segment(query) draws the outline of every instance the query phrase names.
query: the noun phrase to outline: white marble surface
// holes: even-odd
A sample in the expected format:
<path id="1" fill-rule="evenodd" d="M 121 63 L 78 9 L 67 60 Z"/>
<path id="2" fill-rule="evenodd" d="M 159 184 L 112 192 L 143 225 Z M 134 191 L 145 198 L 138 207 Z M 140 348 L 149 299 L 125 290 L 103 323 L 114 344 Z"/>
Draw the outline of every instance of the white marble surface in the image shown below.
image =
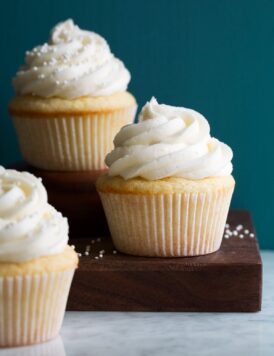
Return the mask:
<path id="1" fill-rule="evenodd" d="M 264 266 L 264 286 L 262 311 L 258 313 L 140 313 L 118 312 L 67 312 L 61 334 L 57 339 L 47 343 L 30 347 L 0 350 L 0 356 L 83 356 L 87 355 L 106 356 L 118 356 L 125 355 L 129 356 L 164 355 L 205 356 L 225 355 L 233 356 L 274 355 L 274 252 L 263 251 L 262 255 Z"/>

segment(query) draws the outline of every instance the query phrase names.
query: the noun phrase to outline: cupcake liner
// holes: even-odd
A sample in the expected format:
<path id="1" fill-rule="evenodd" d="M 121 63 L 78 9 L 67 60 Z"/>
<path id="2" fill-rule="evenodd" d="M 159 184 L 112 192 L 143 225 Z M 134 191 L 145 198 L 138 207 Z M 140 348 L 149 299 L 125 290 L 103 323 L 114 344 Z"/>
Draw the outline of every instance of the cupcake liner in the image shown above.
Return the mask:
<path id="1" fill-rule="evenodd" d="M 93 113 L 87 115 L 77 116 L 47 117 L 13 117 L 13 121 L 17 134 L 22 154 L 27 162 L 36 167 L 49 170 L 98 170 L 106 168 L 104 161 L 106 154 L 112 150 L 114 137 L 121 127 L 132 122 L 136 111 L 136 106 L 119 110 L 115 110 L 111 112 Z"/>
<path id="2" fill-rule="evenodd" d="M 66 353 L 64 345 L 61 336 L 58 336 L 52 340 L 44 343 L 32 345 L 30 346 L 25 346 L 13 348 L 5 348 L 4 352 L 4 356 L 66 356 Z M 0 349 L 0 353 L 1 355 L 1 351 Z"/>
<path id="3" fill-rule="evenodd" d="M 134 255 L 149 256 L 170 257 L 191 256 L 208 254 L 218 250 L 221 244 L 229 207 L 234 187 L 210 192 L 158 194 L 129 194 L 109 193 L 99 192 L 103 205 L 114 244 L 117 249 L 122 252 Z"/>
<path id="4" fill-rule="evenodd" d="M 0 277 L 0 347 L 7 347 L 33 344 L 46 341 L 51 339 L 58 335 L 63 319 L 69 291 L 74 272 L 74 268 L 60 272 L 53 272 L 41 274 L 11 277 Z"/>

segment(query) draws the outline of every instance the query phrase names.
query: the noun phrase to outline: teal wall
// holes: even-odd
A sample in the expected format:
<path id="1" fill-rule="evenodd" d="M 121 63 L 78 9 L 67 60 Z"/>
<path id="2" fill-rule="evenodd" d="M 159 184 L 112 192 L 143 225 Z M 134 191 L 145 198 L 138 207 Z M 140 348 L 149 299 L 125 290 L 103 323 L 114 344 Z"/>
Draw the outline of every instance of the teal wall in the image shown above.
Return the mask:
<path id="1" fill-rule="evenodd" d="M 9 164 L 21 158 L 15 136 L 7 112 L 7 104 L 13 93 L 10 82 L 19 65 L 23 62 L 24 51 L 47 40 L 49 29 L 57 22 L 72 17 L 80 27 L 92 30 L 101 34 L 108 40 L 113 52 L 124 61 L 133 76 L 129 88 L 136 96 L 140 107 L 153 95 L 161 102 L 194 108 L 204 114 L 210 122 L 213 135 L 228 143 L 234 149 L 234 175 L 238 184 L 233 199 L 233 207 L 249 209 L 253 214 L 262 248 L 274 248 L 274 233 L 272 229 L 274 222 L 274 152 L 273 144 L 274 140 L 274 1 L 266 0 L 130 0 L 62 0 L 56 1 L 34 0 L 10 0 L 0 3 L 0 38 L 1 44 L 0 67 L 0 164 Z"/>

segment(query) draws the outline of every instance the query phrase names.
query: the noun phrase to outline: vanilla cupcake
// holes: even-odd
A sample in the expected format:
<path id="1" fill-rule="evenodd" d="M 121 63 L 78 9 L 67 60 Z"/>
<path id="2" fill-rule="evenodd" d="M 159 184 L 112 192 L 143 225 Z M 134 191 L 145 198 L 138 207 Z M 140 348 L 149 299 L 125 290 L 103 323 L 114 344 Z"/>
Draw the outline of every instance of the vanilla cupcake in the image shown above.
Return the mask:
<path id="1" fill-rule="evenodd" d="M 16 96 L 12 99 L 9 108 L 17 134 L 22 153 L 26 161 L 33 166 L 48 170 L 101 170 L 106 168 L 104 162 L 105 155 L 112 149 L 114 136 L 121 127 L 133 121 L 136 110 L 136 102 L 134 98 L 127 90 L 127 86 L 130 80 L 130 74 L 122 62 L 113 55 L 105 39 L 95 33 L 82 30 L 74 24 L 72 20 L 67 20 L 53 28 L 48 42 L 26 53 L 25 64 L 18 71 L 13 81 Z"/>
<path id="2" fill-rule="evenodd" d="M 47 202 L 47 193 L 40 180 L 28 173 L 22 173 L 12 170 L 6 170 L 0 166 L 0 347 L 26 345 L 42 342 L 53 338 L 58 334 L 62 323 L 68 295 L 73 275 L 78 263 L 78 257 L 75 251 L 67 245 L 68 239 L 68 224 L 66 219 L 50 205 Z"/>
<path id="3" fill-rule="evenodd" d="M 220 246 L 235 182 L 232 176 L 232 150 L 225 144 L 210 136 L 210 129 L 207 120 L 196 111 L 184 108 L 160 105 L 154 98 L 145 105 L 139 117 L 139 123 L 128 125 L 122 128 L 114 139 L 115 149 L 106 156 L 106 163 L 109 167 L 109 172 L 101 176 L 97 182 L 97 189 L 101 198 L 115 247 L 122 252 L 135 255 L 169 257 L 204 255 L 218 250 Z"/>

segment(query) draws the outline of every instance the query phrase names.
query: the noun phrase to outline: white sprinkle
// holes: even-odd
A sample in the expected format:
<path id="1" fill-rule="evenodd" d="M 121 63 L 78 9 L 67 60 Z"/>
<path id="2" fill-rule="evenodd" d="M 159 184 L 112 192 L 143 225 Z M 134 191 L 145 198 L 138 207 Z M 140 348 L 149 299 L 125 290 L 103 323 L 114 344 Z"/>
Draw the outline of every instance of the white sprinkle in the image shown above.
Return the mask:
<path id="1" fill-rule="evenodd" d="M 80 253 L 78 253 L 78 256 L 81 257 L 83 255 Z"/>
<path id="2" fill-rule="evenodd" d="M 230 236 L 226 234 L 225 233 L 224 238 L 228 239 L 229 237 Z"/>
<path id="3" fill-rule="evenodd" d="M 37 71 L 38 69 L 37 65 L 36 67 L 35 65 L 33 68 L 34 71 Z"/>
<path id="4" fill-rule="evenodd" d="M 86 250 L 84 254 L 86 255 L 84 256 L 86 256 L 90 255 L 89 254 L 88 250 L 87 252 Z"/>
<path id="5" fill-rule="evenodd" d="M 115 250 L 113 250 L 113 254 L 117 254 L 117 251 Z"/>
<path id="6" fill-rule="evenodd" d="M 54 74 L 60 73 L 62 70 L 61 66 L 60 68 L 57 68 L 54 72 Z M 67 67 L 63 66 L 63 70 L 64 69 Z"/>
<path id="7" fill-rule="evenodd" d="M 45 75 L 43 74 L 41 74 L 39 75 L 38 76 L 39 79 L 44 79 L 45 77 Z"/>
<path id="8" fill-rule="evenodd" d="M 101 254 L 98 256 L 101 258 L 105 257 Z"/>
<path id="9" fill-rule="evenodd" d="M 249 230 L 247 229 L 245 230 L 244 231 L 245 234 L 249 234 Z"/>
<path id="10" fill-rule="evenodd" d="M 42 49 L 41 47 L 41 53 L 47 53 L 48 52 L 48 48 L 47 47 L 43 47 Z"/>
<path id="11" fill-rule="evenodd" d="M 241 224 L 237 226 L 236 229 L 237 231 L 241 231 L 243 228 L 243 224 L 242 226 Z"/>
<path id="12" fill-rule="evenodd" d="M 60 81 L 56 80 L 55 84 L 56 82 L 56 85 L 60 85 Z"/>
<path id="13" fill-rule="evenodd" d="M 86 245 L 86 249 L 85 249 L 88 253 L 90 251 L 91 247 L 90 245 Z"/>
<path id="14" fill-rule="evenodd" d="M 45 62 L 47 61 L 43 62 L 43 66 L 47 66 L 47 62 Z"/>
<path id="15" fill-rule="evenodd" d="M 228 223 L 224 226 L 227 228 L 231 227 L 230 226 Z"/>
<path id="16" fill-rule="evenodd" d="M 254 238 L 256 236 L 252 233 L 251 232 L 249 236 L 252 238 Z"/>
<path id="17" fill-rule="evenodd" d="M 238 232 L 235 230 L 234 232 L 233 230 L 233 235 L 236 236 L 238 236 Z"/>
<path id="18" fill-rule="evenodd" d="M 225 233 L 231 236 L 232 236 L 232 232 L 230 230 L 226 230 Z"/>
<path id="19" fill-rule="evenodd" d="M 55 58 L 53 58 L 49 61 L 49 65 L 51 65 L 51 66 L 55 64 L 57 63 L 55 62 L 57 62 Z"/>
<path id="20" fill-rule="evenodd" d="M 240 238 L 244 238 L 244 235 L 242 234 L 239 235 Z"/>
<path id="21" fill-rule="evenodd" d="M 104 254 L 105 252 L 105 250 L 100 250 L 99 252 L 100 254 Z"/>
<path id="22" fill-rule="evenodd" d="M 94 259 L 98 260 L 100 258 L 97 256 L 95 256 Z"/>

